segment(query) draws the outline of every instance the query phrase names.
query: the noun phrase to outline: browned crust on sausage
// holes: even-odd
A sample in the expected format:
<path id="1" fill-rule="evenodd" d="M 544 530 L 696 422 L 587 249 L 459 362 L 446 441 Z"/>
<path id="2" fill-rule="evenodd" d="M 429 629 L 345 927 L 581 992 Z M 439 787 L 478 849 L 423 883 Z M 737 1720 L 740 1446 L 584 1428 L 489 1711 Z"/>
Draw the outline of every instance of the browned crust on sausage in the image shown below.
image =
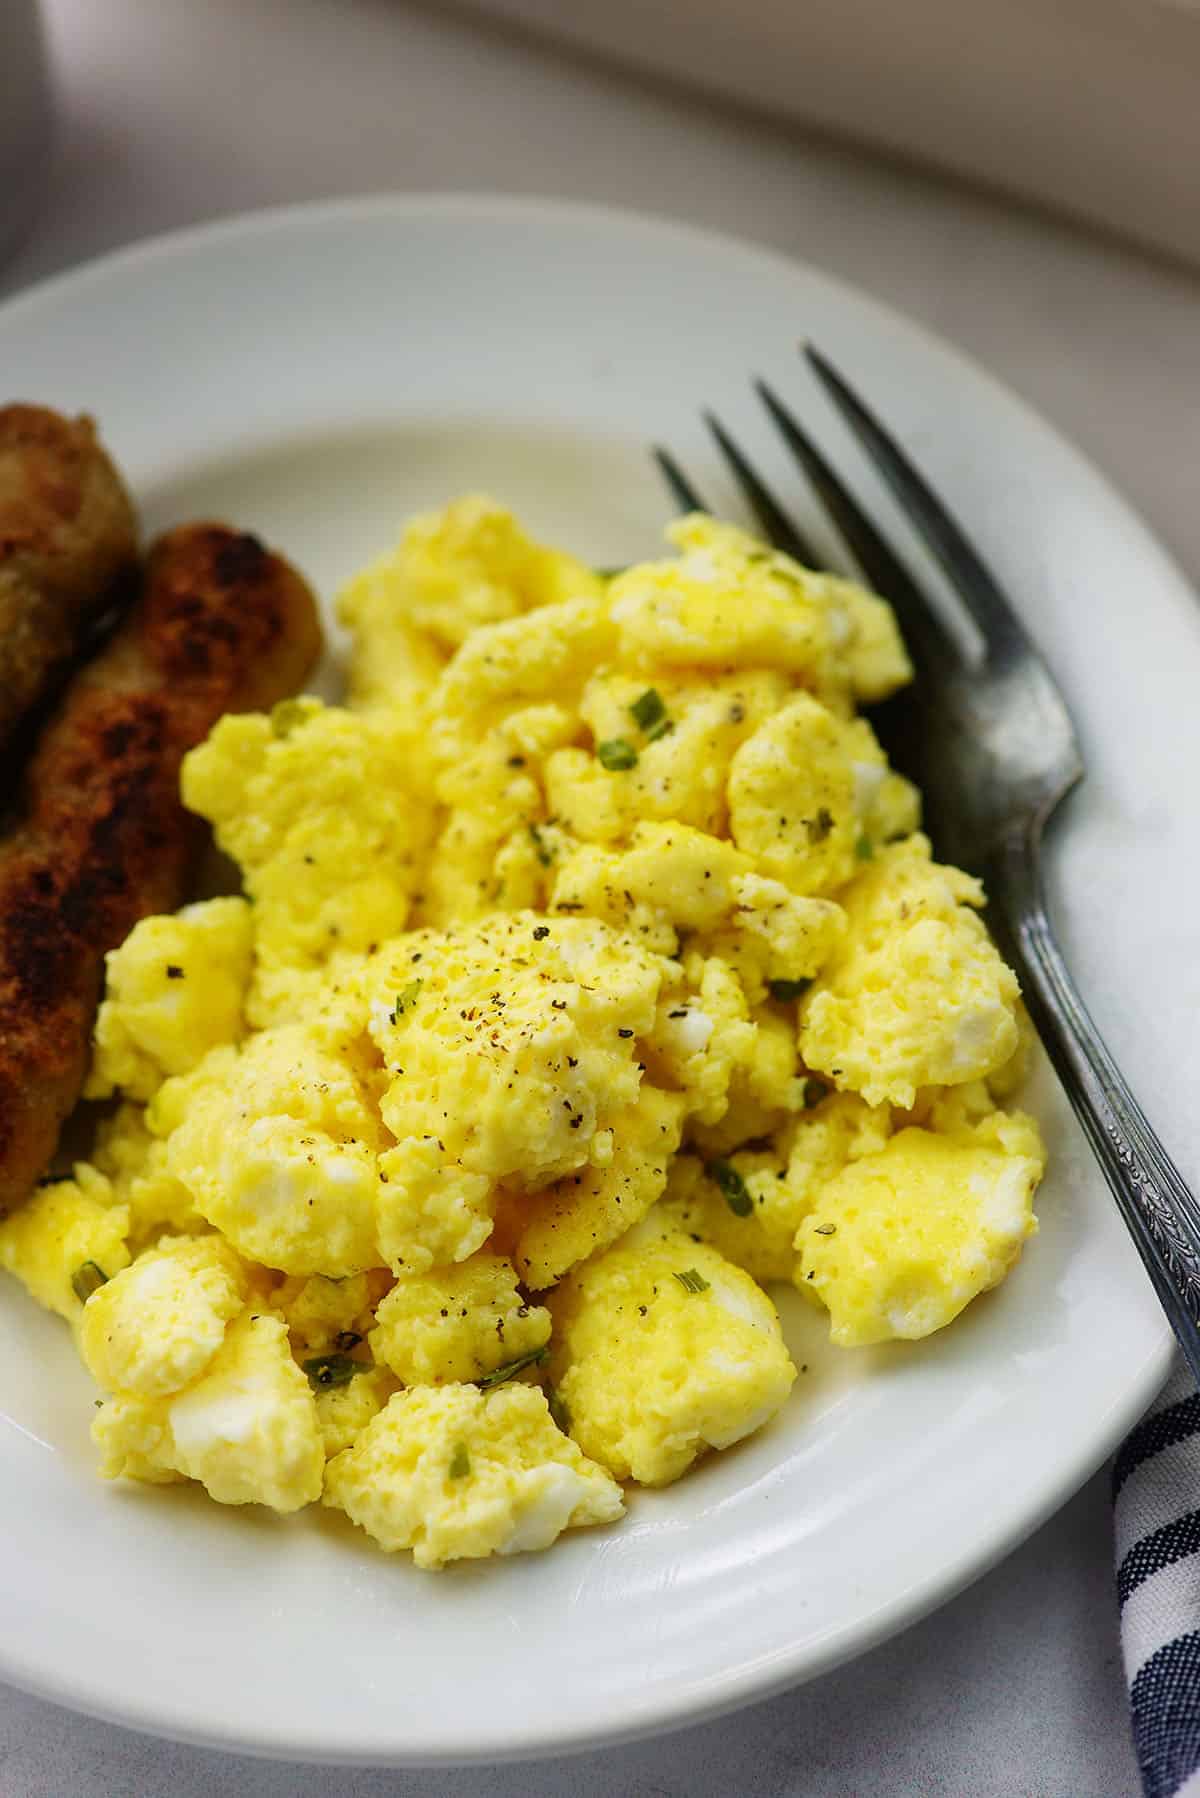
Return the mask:
<path id="1" fill-rule="evenodd" d="M 136 570 L 137 524 L 133 506 L 119 474 L 99 442 L 90 417 L 69 419 L 49 409 L 21 403 L 0 407 L 0 749 L 8 741 L 82 643 L 90 624 L 118 595 L 129 590 Z"/>
<path id="2" fill-rule="evenodd" d="M 52 1158 L 60 1129 L 82 1086 L 106 953 L 146 914 L 174 908 L 184 899 L 203 837 L 200 822 L 185 812 L 178 797 L 179 762 L 225 711 L 268 707 L 300 686 L 321 646 L 314 598 L 301 576 L 254 537 L 204 522 L 169 531 L 150 551 L 142 597 L 131 616 L 102 653 L 70 683 L 27 768 L 20 823 L 0 849 L 0 1216 L 24 1198 Z"/>

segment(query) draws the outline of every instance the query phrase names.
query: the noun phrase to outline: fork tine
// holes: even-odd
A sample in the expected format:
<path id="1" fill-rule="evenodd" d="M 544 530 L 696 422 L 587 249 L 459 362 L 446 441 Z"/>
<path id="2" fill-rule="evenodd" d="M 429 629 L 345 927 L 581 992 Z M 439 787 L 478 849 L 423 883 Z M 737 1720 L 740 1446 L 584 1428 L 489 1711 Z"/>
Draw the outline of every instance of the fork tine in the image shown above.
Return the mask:
<path id="1" fill-rule="evenodd" d="M 765 536 L 777 548 L 809 568 L 818 568 L 817 554 L 713 413 L 705 410 L 704 420 L 732 471 Z"/>
<path id="2" fill-rule="evenodd" d="M 905 638 L 918 661 L 939 668 L 961 666 L 963 659 L 955 642 L 896 554 L 847 489 L 809 435 L 764 380 L 755 380 L 756 390 L 788 446 L 803 469 L 875 591 L 887 599 L 895 610 Z"/>
<path id="3" fill-rule="evenodd" d="M 982 632 L 989 657 L 1003 654 L 1018 648 L 1031 648 L 1021 624 L 998 583 L 953 518 L 880 421 L 871 412 L 830 362 L 810 343 L 802 350 L 809 364 L 906 513 L 931 548 Z"/>
<path id="4" fill-rule="evenodd" d="M 696 512 L 709 513 L 710 509 L 693 486 L 672 454 L 662 446 L 654 445 L 651 453 L 664 479 L 673 499 L 683 513 Z"/>

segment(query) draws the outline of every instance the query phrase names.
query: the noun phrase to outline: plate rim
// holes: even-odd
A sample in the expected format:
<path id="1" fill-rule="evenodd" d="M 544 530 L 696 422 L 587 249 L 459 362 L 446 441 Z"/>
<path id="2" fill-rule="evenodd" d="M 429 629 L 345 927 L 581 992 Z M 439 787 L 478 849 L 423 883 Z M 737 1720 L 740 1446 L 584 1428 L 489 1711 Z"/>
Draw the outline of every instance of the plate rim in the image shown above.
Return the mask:
<path id="1" fill-rule="evenodd" d="M 783 1652 L 657 1695 L 627 1722 L 566 1724 L 555 1733 L 524 1737 L 519 1728 L 466 1749 L 366 1744 L 359 1753 L 306 1738 L 304 1729 L 251 1735 L 217 1721 L 201 1729 L 156 1703 L 116 1702 L 81 1678 L 16 1660 L 10 1642 L 0 1639 L 0 1678 L 23 1692 L 148 1735 L 249 1756 L 351 1766 L 446 1767 L 546 1759 L 639 1740 L 712 1720 L 834 1670 L 950 1601 L 1019 1546 L 1094 1473 L 1160 1390 L 1174 1363 L 1174 1342 L 1165 1317 L 1122 1401 L 1110 1405 L 1092 1443 L 1012 1517 L 1004 1530 L 964 1548 L 937 1576 L 896 1594 L 865 1621 L 860 1617 L 831 1628 L 819 1645 Z M 584 217 L 674 240 L 694 250 L 760 260 L 766 277 L 806 273 L 852 296 L 882 327 L 896 327 L 1001 399 L 1018 419 L 1085 469 L 1121 523 L 1137 531 L 1140 552 L 1155 557 L 1164 576 L 1190 592 L 1190 578 L 1139 511 L 1079 445 L 958 344 L 867 289 L 814 261 L 757 240 L 636 208 L 547 196 L 475 191 L 381 191 L 234 212 L 131 241 L 22 287 L 0 299 L 0 336 L 8 326 L 65 297 L 85 296 L 92 285 L 203 252 L 206 247 L 353 220 L 403 222 L 433 215 L 575 224 Z"/>

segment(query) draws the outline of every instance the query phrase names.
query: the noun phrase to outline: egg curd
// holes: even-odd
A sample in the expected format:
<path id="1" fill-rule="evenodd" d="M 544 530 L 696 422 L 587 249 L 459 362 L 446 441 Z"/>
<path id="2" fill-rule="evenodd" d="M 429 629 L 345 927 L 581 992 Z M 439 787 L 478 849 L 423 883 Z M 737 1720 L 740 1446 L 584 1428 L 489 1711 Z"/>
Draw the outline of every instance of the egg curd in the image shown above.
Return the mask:
<path id="1" fill-rule="evenodd" d="M 607 577 L 534 540 L 495 502 L 472 496 L 410 523 L 396 548 L 348 584 L 337 605 L 352 642 L 346 707 L 301 697 L 262 715 L 226 716 L 183 764 L 182 796 L 241 870 L 243 892 L 142 921 L 109 959 L 87 1096 L 108 1101 L 92 1155 L 0 1226 L 0 1263 L 69 1323 L 102 1396 L 92 1429 L 105 1477 L 199 1482 L 216 1501 L 290 1511 L 320 1501 L 421 1566 L 547 1547 L 566 1529 L 618 1519 L 627 1482 L 661 1485 L 770 1422 L 796 1379 L 768 1287 L 794 1283 L 846 1347 L 930 1335 L 1007 1274 L 1036 1225 L 1030 1203 L 1045 1159 L 1036 1124 L 998 1102 L 1016 1088 L 1028 1037 L 1015 980 L 985 933 L 978 881 L 933 859 L 912 785 L 891 769 L 860 707 L 901 688 L 912 672 L 890 607 L 852 583 L 807 570 L 734 528 L 697 515 L 670 527 L 671 555 Z"/>

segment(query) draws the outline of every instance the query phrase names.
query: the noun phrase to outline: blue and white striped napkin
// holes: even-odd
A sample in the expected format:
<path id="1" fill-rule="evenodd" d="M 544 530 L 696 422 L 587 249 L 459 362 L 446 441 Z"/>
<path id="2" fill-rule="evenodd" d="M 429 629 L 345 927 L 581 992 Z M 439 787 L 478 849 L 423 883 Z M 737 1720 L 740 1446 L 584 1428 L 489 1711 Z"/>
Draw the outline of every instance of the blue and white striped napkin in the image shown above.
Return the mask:
<path id="1" fill-rule="evenodd" d="M 1129 1685 L 1133 1735 L 1146 1798 L 1200 1798 L 1200 1392 L 1181 1362 L 1154 1406 L 1121 1446 L 1113 1470 L 1117 1579 L 1123 1653 Z"/>

